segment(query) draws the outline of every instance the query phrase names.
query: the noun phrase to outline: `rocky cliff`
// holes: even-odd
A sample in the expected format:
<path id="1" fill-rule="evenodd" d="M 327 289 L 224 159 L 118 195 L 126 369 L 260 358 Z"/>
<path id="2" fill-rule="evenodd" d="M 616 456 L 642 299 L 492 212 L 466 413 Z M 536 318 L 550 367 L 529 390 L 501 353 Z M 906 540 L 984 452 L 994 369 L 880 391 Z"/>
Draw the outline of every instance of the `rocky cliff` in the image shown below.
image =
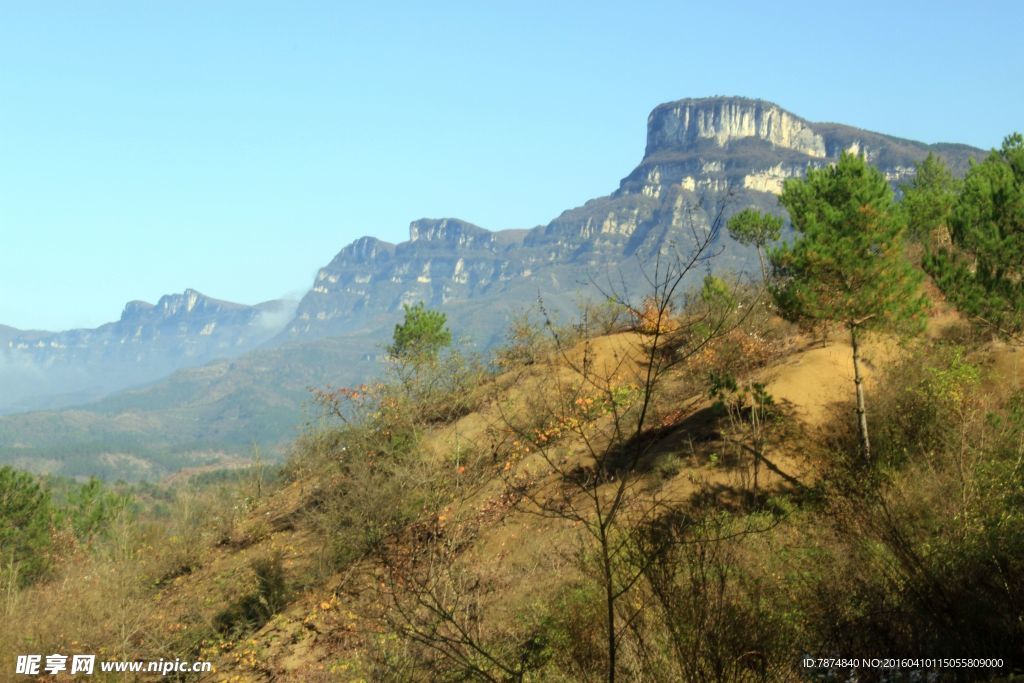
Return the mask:
<path id="1" fill-rule="evenodd" d="M 773 103 L 736 96 L 681 100 L 657 106 L 648 117 L 646 150 L 641 161 L 613 193 L 567 211 L 543 227 L 497 234 L 454 218 L 413 221 L 408 242 L 392 245 L 367 237 L 347 246 L 318 275 L 283 337 L 292 339 L 343 334 L 393 317 L 402 304 L 420 300 L 445 308 L 455 323 L 469 322 L 461 308 L 485 300 L 526 303 L 540 291 L 550 298 L 568 299 L 578 283 L 611 270 L 627 269 L 678 242 L 693 228 L 707 230 L 723 203 L 726 216 L 751 205 L 778 212 L 776 197 L 787 179 L 804 175 L 808 169 L 834 162 L 844 150 L 864 155 L 895 184 L 909 180 L 915 164 L 932 151 L 945 158 L 954 170 L 963 173 L 970 157 L 984 154 L 980 150 L 960 145 L 926 145 L 840 125 L 811 123 Z M 754 270 L 752 253 L 722 234 L 719 267 L 724 270 Z M 472 321 L 481 328 L 481 312 L 471 305 Z"/>
<path id="2" fill-rule="evenodd" d="M 771 103 L 737 98 L 716 98 L 712 99 L 688 99 L 661 105 L 649 114 L 646 157 L 671 151 L 687 153 L 696 148 L 698 142 L 709 141 L 724 149 L 732 142 L 750 139 L 766 141 L 777 149 L 791 150 L 813 158 L 824 158 L 826 154 L 825 140 L 807 122 Z"/>

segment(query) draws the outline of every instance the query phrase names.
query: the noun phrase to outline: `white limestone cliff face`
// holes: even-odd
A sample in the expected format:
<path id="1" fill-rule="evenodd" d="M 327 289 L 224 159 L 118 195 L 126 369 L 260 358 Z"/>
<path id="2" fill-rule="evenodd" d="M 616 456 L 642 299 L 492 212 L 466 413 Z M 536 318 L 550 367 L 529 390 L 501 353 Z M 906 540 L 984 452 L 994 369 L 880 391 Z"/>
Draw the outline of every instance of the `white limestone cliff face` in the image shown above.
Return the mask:
<path id="1" fill-rule="evenodd" d="M 793 150 L 815 158 L 824 158 L 826 154 L 825 140 L 811 128 L 809 123 L 768 102 L 736 98 L 716 98 L 704 100 L 684 100 L 655 108 L 649 117 L 647 153 L 670 149 L 686 149 L 699 139 L 713 140 L 720 148 L 732 141 L 747 138 L 761 139 L 781 148 Z"/>
<path id="2" fill-rule="evenodd" d="M 447 218 L 438 220 L 424 219 L 413 221 L 410 225 L 410 243 L 423 242 L 443 242 L 453 247 L 462 248 L 491 248 L 495 240 L 494 235 L 488 231 L 466 222 L 456 219 Z"/>
<path id="3" fill-rule="evenodd" d="M 693 192 L 726 192 L 729 188 L 729 184 L 728 179 L 721 177 L 704 177 L 684 176 L 679 183 L 681 189 Z"/>
<path id="4" fill-rule="evenodd" d="M 915 167 L 898 165 L 884 171 L 885 176 L 887 181 L 891 183 L 902 183 L 908 180 L 914 176 L 916 172 Z"/>
<path id="5" fill-rule="evenodd" d="M 655 166 L 648 173 L 641 191 L 644 196 L 650 197 L 656 199 L 660 197 L 662 190 L 662 184 L 661 171 L 659 167 Z"/>
<path id="6" fill-rule="evenodd" d="M 803 176 L 802 170 L 780 164 L 768 168 L 757 170 L 744 176 L 742 186 L 746 189 L 778 195 L 782 192 L 784 182 L 790 178 Z"/>
<path id="7" fill-rule="evenodd" d="M 186 289 L 183 294 L 164 295 L 159 301 L 156 307 L 160 310 L 163 317 L 168 318 L 190 313 L 194 310 L 203 297 L 200 293 L 192 289 Z"/>
<path id="8" fill-rule="evenodd" d="M 587 240 L 598 235 L 611 235 L 628 236 L 634 233 L 640 220 L 640 210 L 635 209 L 619 211 L 610 211 L 602 216 L 596 216 L 588 217 L 579 227 L 578 232 L 572 237 L 582 240 Z"/>

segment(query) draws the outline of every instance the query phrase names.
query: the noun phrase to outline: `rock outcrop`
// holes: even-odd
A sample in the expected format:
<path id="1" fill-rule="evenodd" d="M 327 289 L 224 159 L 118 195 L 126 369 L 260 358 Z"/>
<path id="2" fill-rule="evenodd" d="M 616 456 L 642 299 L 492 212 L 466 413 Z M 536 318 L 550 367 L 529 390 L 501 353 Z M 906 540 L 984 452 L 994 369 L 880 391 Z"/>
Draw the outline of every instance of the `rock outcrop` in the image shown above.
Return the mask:
<path id="1" fill-rule="evenodd" d="M 768 102 L 738 98 L 714 98 L 710 99 L 687 99 L 661 105 L 649 114 L 646 156 L 675 151 L 687 153 L 704 140 L 713 141 L 719 148 L 724 148 L 734 141 L 752 139 L 762 140 L 777 148 L 790 150 L 815 158 L 824 158 L 826 154 L 825 140 L 809 123 Z"/>

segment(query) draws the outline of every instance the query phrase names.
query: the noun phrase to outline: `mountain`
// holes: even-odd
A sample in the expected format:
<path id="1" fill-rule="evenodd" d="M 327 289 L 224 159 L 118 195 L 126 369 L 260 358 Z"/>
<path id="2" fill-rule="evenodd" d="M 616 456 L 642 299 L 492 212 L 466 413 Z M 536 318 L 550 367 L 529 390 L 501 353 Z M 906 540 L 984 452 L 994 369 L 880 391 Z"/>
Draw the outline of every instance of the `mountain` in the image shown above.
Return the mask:
<path id="1" fill-rule="evenodd" d="M 533 230 L 493 232 L 454 218 L 416 220 L 410 225 L 409 240 L 396 245 L 365 236 L 345 248 L 319 272 L 282 336 L 291 339 L 328 336 L 380 321 L 400 310 L 402 304 L 421 300 L 446 310 L 457 325 L 481 321 L 460 312 L 471 301 L 529 301 L 539 289 L 557 297 L 594 277 L 633 267 L 637 259 L 648 260 L 693 227 L 706 230 L 723 202 L 726 216 L 751 205 L 778 212 L 776 197 L 786 179 L 803 175 L 807 169 L 833 163 L 844 150 L 863 154 L 895 184 L 911 178 L 915 164 L 932 152 L 942 156 L 957 174 L 965 172 L 970 158 L 983 156 L 983 151 L 964 145 L 928 145 L 836 124 L 813 124 L 769 102 L 735 97 L 681 100 L 657 106 L 648 117 L 647 144 L 643 159 L 611 195 L 594 199 Z M 720 270 L 753 270 L 755 254 L 722 234 Z"/>
<path id="2" fill-rule="evenodd" d="M 212 299 L 190 288 L 183 293 L 163 296 L 155 305 L 142 301 L 130 301 L 125 307 L 119 320 L 93 329 L 78 329 L 61 332 L 22 331 L 7 327 L 0 329 L 0 378 L 4 387 L 0 402 L 0 412 L 15 412 L 22 408 L 60 407 L 96 398 L 115 391 L 161 378 L 180 368 L 200 365 L 214 359 L 237 356 L 255 348 L 276 335 L 293 314 L 295 302 L 271 301 L 251 306 Z"/>
<path id="3" fill-rule="evenodd" d="M 594 292 L 592 282 L 641 283 L 639 268 L 697 231 L 708 230 L 721 207 L 725 217 L 749 206 L 779 212 L 776 196 L 785 180 L 835 161 L 844 150 L 863 154 L 896 186 L 912 177 L 915 163 L 934 151 L 960 175 L 984 151 L 960 144 L 924 144 L 832 123 L 811 123 L 767 101 L 736 97 L 684 99 L 657 106 L 649 115 L 644 157 L 612 193 L 566 211 L 546 225 L 527 230 L 493 232 L 455 218 L 413 220 L 407 241 L 395 245 L 367 236 L 347 245 L 317 273 L 313 285 L 292 313 L 282 301 L 249 307 L 212 300 L 192 291 L 162 299 L 157 305 L 130 303 L 120 321 L 94 330 L 36 334 L 0 328 L 4 367 L 19 362 L 45 378 L 34 384 L 37 403 L 70 404 L 70 394 L 98 396 L 110 392 L 113 380 L 145 376 L 154 379 L 173 370 L 261 349 L 234 362 L 216 361 L 204 367 L 181 369 L 167 379 L 78 408 L 0 418 L 0 460 L 47 462 L 49 468 L 77 475 L 113 453 L 141 454 L 151 463 L 158 450 L 160 463 L 147 476 L 174 468 L 174 453 L 242 452 L 254 443 L 272 446 L 292 438 L 306 387 L 362 382 L 381 369 L 375 359 L 401 315 L 402 304 L 421 300 L 444 311 L 454 332 L 484 348 L 502 339 L 510 317 L 542 297 L 549 311 L 570 311 L 578 299 Z M 758 273 L 755 254 L 722 233 L 717 235 L 715 267 L 720 271 Z M 4 405 L 26 405 L 30 394 L 24 388 Z M 77 449 L 77 464 L 67 468 L 66 451 Z"/>

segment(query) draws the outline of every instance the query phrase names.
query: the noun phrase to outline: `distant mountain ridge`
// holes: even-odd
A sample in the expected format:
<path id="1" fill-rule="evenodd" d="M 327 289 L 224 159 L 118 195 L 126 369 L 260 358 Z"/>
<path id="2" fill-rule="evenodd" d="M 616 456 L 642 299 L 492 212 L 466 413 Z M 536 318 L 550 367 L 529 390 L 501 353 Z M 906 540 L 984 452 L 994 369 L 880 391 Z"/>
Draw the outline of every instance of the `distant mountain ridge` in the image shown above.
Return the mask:
<path id="1" fill-rule="evenodd" d="M 94 398 L 125 387 L 161 378 L 180 368 L 200 365 L 214 359 L 239 355 L 257 347 L 277 334 L 293 314 L 295 302 L 276 300 L 251 306 L 213 299 L 193 289 L 186 289 L 183 293 L 162 296 L 156 305 L 137 300 L 127 303 L 119 320 L 93 329 L 75 329 L 62 332 L 24 331 L 8 328 L 0 331 L 1 357 L 6 389 L 0 403 L 0 410 L 16 409 L 21 401 L 33 406 L 48 397 L 52 407 Z"/>
<path id="2" fill-rule="evenodd" d="M 641 160 L 612 193 L 563 212 L 547 224 L 526 230 L 491 231 L 456 218 L 420 219 L 410 223 L 408 240 L 394 245 L 367 235 L 344 247 L 316 275 L 313 284 L 297 305 L 278 302 L 249 306 L 217 301 L 192 290 L 162 298 L 155 306 L 131 301 L 118 322 L 87 330 L 52 333 L 23 332 L 0 326 L 0 380 L 20 379 L 37 389 L 36 395 L 8 391 L 0 409 L 68 406 L 177 371 L 172 377 L 80 409 L 0 419 L 0 460 L 46 457 L 54 441 L 38 437 L 48 423 L 71 439 L 87 425 L 90 438 L 130 445 L 185 429 L 190 450 L 237 449 L 248 429 L 256 442 L 269 444 L 292 437 L 292 430 L 266 428 L 268 418 L 278 425 L 297 420 L 303 387 L 364 381 L 380 368 L 376 360 L 405 304 L 421 300 L 444 311 L 457 337 L 469 336 L 482 348 L 502 339 L 511 315 L 543 297 L 549 310 L 569 310 L 588 288 L 587 283 L 612 276 L 636 282 L 638 267 L 694 231 L 708 230 L 719 206 L 725 205 L 725 216 L 750 206 L 780 213 L 776 196 L 786 180 L 835 161 L 844 150 L 864 155 L 895 185 L 911 179 L 915 164 L 934 151 L 959 174 L 986 152 L 965 145 L 920 143 L 833 123 L 812 123 L 770 102 L 740 97 L 682 99 L 657 106 L 648 117 L 646 146 Z M 719 233 L 717 269 L 758 273 L 754 252 Z M 257 350 L 238 363 L 213 362 L 216 372 L 184 369 Z M 187 448 L 178 437 L 162 439 L 171 448 Z M 44 379 L 35 383 L 18 376 L 19 362 L 29 377 Z M 200 430 L 202 424 L 229 426 Z"/>

